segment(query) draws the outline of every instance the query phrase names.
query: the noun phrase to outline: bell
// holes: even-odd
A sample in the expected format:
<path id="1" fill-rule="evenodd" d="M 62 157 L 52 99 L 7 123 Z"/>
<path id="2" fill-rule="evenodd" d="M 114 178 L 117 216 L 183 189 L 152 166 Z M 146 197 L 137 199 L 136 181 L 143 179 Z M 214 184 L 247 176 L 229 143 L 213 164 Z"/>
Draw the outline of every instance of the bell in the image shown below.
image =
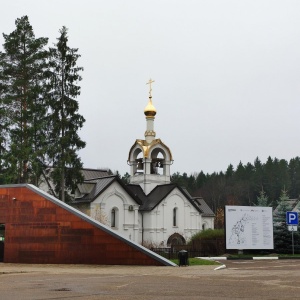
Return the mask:
<path id="1" fill-rule="evenodd" d="M 137 169 L 139 170 L 143 170 L 143 163 L 142 162 L 138 162 L 137 165 Z"/>

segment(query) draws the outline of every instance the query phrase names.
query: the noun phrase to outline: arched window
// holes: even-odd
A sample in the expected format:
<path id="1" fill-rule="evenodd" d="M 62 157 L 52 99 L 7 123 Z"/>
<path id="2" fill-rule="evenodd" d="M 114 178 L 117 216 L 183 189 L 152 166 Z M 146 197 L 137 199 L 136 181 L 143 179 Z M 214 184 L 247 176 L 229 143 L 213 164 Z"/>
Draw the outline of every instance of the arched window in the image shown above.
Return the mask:
<path id="1" fill-rule="evenodd" d="M 177 208 L 174 208 L 173 211 L 173 227 L 177 227 L 178 225 L 178 219 L 177 212 Z"/>
<path id="2" fill-rule="evenodd" d="M 204 223 L 202 225 L 202 230 L 206 230 L 207 229 L 207 225 L 208 224 Z"/>
<path id="3" fill-rule="evenodd" d="M 114 207 L 111 211 L 111 227 L 116 227 L 116 215 L 117 213 L 115 208 Z"/>

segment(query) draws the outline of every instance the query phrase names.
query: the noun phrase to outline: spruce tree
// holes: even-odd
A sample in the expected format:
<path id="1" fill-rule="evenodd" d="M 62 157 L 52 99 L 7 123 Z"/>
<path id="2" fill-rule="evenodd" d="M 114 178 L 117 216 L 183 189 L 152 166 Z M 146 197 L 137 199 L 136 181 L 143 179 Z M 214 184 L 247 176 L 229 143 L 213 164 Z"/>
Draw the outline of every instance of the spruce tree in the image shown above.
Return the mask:
<path id="1" fill-rule="evenodd" d="M 291 245 L 291 232 L 288 231 L 288 228 L 286 224 L 286 212 L 292 210 L 292 208 L 288 201 L 289 197 L 287 192 L 284 188 L 281 193 L 276 210 L 274 212 L 273 222 L 274 224 L 274 247 L 276 252 L 279 253 L 291 253 L 292 250 Z"/>
<path id="2" fill-rule="evenodd" d="M 289 189 L 291 197 L 295 198 L 300 196 L 300 158 L 298 157 L 294 157 L 296 158 L 292 158 L 289 163 L 288 169 L 290 184 L 290 189 Z"/>
<path id="3" fill-rule="evenodd" d="M 0 140 L 1 154 L 0 161 L 1 165 L 2 179 L 7 183 L 16 183 L 31 182 L 36 183 L 39 176 L 39 161 L 43 159 L 45 151 L 45 144 L 41 138 L 46 136 L 44 129 L 48 127 L 46 123 L 46 112 L 47 108 L 44 97 L 46 84 L 45 72 L 47 68 L 47 52 L 44 48 L 48 41 L 48 38 L 36 38 L 27 16 L 23 16 L 15 21 L 16 29 L 10 34 L 3 34 L 4 40 L 4 52 L 0 53 L 0 107 L 1 129 Z"/>
<path id="4" fill-rule="evenodd" d="M 66 202 L 66 188 L 70 191 L 74 189 L 76 184 L 82 180 L 81 173 L 82 163 L 78 156 L 77 151 L 85 147 L 85 143 L 80 138 L 78 134 L 79 129 L 82 128 L 85 119 L 78 113 L 79 105 L 76 99 L 80 94 L 80 87 L 78 84 L 82 79 L 79 73 L 83 68 L 77 66 L 77 61 L 80 56 L 77 49 L 68 47 L 68 41 L 67 28 L 63 26 L 60 31 L 60 35 L 54 48 L 50 48 L 50 62 L 51 68 L 49 89 L 50 87 L 49 102 L 51 109 L 50 121 L 51 123 L 51 148 L 49 153 L 49 157 L 54 170 L 52 173 L 52 178 L 54 182 L 56 192 L 62 201 Z"/>
<path id="5" fill-rule="evenodd" d="M 266 207 L 268 206 L 268 197 L 264 191 L 262 187 L 262 191 L 261 189 L 259 196 L 257 198 L 257 206 Z"/>

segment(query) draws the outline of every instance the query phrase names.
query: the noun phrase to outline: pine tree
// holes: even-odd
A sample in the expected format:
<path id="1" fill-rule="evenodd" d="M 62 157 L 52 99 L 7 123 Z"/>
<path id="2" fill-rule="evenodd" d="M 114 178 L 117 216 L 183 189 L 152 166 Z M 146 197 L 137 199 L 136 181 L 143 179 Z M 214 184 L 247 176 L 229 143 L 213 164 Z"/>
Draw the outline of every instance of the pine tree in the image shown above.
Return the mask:
<path id="1" fill-rule="evenodd" d="M 1 155 L 0 159 L 1 165 L 2 179 L 7 183 L 15 183 L 30 182 L 32 179 L 35 184 L 39 176 L 38 161 L 43 159 L 45 150 L 45 144 L 41 138 L 45 136 L 44 129 L 48 127 L 45 123 L 47 107 L 45 103 L 45 72 L 47 68 L 47 52 L 44 48 L 48 41 L 48 38 L 36 38 L 27 16 L 23 16 L 15 21 L 16 28 L 10 35 L 3 34 L 4 40 L 4 52 L 0 54 L 0 104 L 1 132 L 0 137 Z"/>
<path id="2" fill-rule="evenodd" d="M 67 28 L 63 26 L 60 31 L 60 35 L 54 48 L 50 48 L 50 62 L 51 66 L 50 81 L 50 93 L 49 104 L 51 108 L 51 113 L 50 117 L 51 125 L 51 143 L 53 146 L 49 153 L 49 157 L 54 168 L 52 175 L 56 192 L 60 195 L 60 199 L 65 202 L 65 197 L 66 189 L 73 190 L 76 184 L 82 180 L 80 169 L 83 167 L 80 159 L 77 154 L 77 151 L 85 147 L 85 143 L 79 138 L 78 131 L 86 120 L 78 113 L 79 105 L 76 99 L 80 94 L 80 87 L 78 83 L 82 79 L 79 73 L 84 68 L 76 66 L 79 56 L 78 49 L 70 48 L 68 44 Z"/>
<path id="3" fill-rule="evenodd" d="M 1 86 L 1 78 L 0 81 L 0 130 L 0 184 L 6 184 L 5 171 L 4 165 L 5 163 L 4 157 L 6 156 L 7 147 L 6 146 L 6 142 L 8 139 L 8 130 L 6 113 L 5 106 L 3 102 L 3 98 L 1 95 L 4 91 L 4 87 Z"/>

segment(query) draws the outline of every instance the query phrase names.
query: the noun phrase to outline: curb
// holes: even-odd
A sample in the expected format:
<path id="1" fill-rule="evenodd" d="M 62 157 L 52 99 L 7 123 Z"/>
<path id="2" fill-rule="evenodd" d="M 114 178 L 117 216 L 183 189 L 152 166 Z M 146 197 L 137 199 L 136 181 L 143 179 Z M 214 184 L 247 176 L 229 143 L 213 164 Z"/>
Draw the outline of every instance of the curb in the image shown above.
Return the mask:
<path id="1" fill-rule="evenodd" d="M 300 257 L 299 256 L 295 257 L 291 256 L 283 257 L 277 257 L 273 256 L 275 257 L 246 257 L 242 258 L 238 257 L 195 257 L 197 258 L 205 260 L 215 260 L 219 261 L 226 260 L 272 260 L 295 259 L 300 259 Z"/>

